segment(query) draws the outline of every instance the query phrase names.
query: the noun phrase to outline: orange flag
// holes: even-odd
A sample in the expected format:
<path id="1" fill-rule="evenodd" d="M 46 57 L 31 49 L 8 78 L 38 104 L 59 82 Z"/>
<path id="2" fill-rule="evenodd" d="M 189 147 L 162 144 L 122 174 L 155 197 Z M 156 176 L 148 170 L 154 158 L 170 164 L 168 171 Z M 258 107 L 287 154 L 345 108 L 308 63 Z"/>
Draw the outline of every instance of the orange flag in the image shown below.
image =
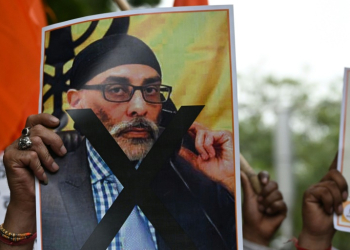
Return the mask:
<path id="1" fill-rule="evenodd" d="M 41 28 L 46 25 L 46 18 L 41 0 L 10 0 L 8 1 L 0 1 L 0 7 L 1 11 L 0 20 L 0 105 L 0 152 L 13 141 L 20 136 L 21 132 L 25 125 L 25 120 L 28 115 L 38 113 L 39 88 L 40 70 L 41 46 Z"/>
<path id="2" fill-rule="evenodd" d="M 175 0 L 174 5 L 175 6 L 191 6 L 204 5 L 208 5 L 208 0 Z"/>

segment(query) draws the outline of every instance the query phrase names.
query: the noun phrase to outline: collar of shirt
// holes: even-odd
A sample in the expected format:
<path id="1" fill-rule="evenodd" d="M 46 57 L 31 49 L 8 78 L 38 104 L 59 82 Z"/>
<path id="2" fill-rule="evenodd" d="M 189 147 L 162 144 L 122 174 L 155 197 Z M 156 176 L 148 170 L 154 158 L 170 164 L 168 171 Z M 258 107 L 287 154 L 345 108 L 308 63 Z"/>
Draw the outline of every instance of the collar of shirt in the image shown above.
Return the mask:
<path id="1" fill-rule="evenodd" d="M 119 181 L 115 176 L 111 170 L 91 144 L 88 139 L 86 139 L 87 153 L 90 162 L 92 163 L 90 167 L 91 169 L 91 183 L 92 185 L 98 182 L 98 181 L 105 180 L 112 182 L 117 182 L 118 184 L 118 189 L 119 193 L 121 191 L 122 187 L 122 185 Z M 140 165 L 141 161 L 140 159 L 136 164 L 135 168 L 138 169 Z M 120 185 L 121 189 L 119 189 Z"/>
<path id="2" fill-rule="evenodd" d="M 91 183 L 92 185 L 100 181 L 105 180 L 106 180 L 110 182 L 116 182 L 121 185 L 111 170 L 104 161 L 88 140 L 86 140 L 87 152 L 88 157 L 91 164 L 90 163 L 91 175 Z"/>

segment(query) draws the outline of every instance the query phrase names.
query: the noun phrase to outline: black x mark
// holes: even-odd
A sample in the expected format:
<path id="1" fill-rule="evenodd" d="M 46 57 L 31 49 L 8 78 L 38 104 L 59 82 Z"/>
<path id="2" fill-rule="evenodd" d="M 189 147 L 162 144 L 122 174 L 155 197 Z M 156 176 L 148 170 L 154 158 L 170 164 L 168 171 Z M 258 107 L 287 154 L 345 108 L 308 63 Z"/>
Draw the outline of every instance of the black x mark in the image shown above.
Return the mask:
<path id="1" fill-rule="evenodd" d="M 128 217 L 135 205 L 138 205 L 149 220 L 171 249 L 196 249 L 193 242 L 178 224 L 159 199 L 150 188 L 150 184 L 154 177 L 173 153 L 204 106 L 183 106 L 169 124 L 155 143 L 150 151 L 145 158 L 144 158 L 137 171 L 122 150 L 109 133 L 101 122 L 90 109 L 70 110 L 68 112 L 75 122 L 76 128 L 84 134 L 112 171 L 124 187 L 124 188 L 84 245 L 82 250 L 102 250 L 106 249 Z"/>

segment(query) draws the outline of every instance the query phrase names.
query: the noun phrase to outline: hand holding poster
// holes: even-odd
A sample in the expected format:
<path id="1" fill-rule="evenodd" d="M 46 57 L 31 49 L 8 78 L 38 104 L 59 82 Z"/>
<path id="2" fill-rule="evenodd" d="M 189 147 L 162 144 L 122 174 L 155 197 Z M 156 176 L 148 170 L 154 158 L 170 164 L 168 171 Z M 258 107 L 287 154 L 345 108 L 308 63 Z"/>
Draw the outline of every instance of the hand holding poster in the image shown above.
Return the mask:
<path id="1" fill-rule="evenodd" d="M 232 7 L 196 7 L 186 8 L 134 11 L 89 17 L 43 28 L 42 91 L 42 112 L 54 115 L 60 119 L 60 125 L 55 130 L 65 143 L 68 153 L 63 157 L 54 158 L 61 170 L 46 173 L 40 180 L 48 181 L 50 185 L 37 185 L 37 217 L 39 249 L 107 249 L 169 249 L 238 249 L 241 245 L 240 217 L 239 157 L 237 118 L 236 79 L 234 51 Z M 50 130 L 44 131 L 48 134 L 54 133 Z"/>

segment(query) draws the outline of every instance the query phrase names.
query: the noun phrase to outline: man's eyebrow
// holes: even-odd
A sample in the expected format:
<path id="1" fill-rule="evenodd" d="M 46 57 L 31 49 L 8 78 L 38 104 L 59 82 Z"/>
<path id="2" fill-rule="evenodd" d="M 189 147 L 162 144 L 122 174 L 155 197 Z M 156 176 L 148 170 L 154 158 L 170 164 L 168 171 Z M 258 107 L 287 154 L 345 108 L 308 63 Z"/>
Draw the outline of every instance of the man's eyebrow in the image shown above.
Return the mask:
<path id="1" fill-rule="evenodd" d="M 158 82 L 161 82 L 161 77 L 159 76 L 155 76 L 153 77 L 147 78 L 143 80 L 143 85 L 150 84 Z"/>
<path id="2" fill-rule="evenodd" d="M 124 84 L 131 84 L 129 79 L 127 77 L 115 76 L 108 76 L 103 82 L 103 84 L 109 84 L 113 83 Z M 161 77 L 159 76 L 153 76 L 155 77 L 151 77 L 144 79 L 142 83 L 143 85 L 150 84 L 158 82 L 161 82 Z"/>
<path id="3" fill-rule="evenodd" d="M 110 76 L 106 78 L 103 82 L 103 84 L 109 84 L 113 83 L 124 84 L 130 84 L 130 82 L 128 78 L 126 77 L 112 76 Z"/>

